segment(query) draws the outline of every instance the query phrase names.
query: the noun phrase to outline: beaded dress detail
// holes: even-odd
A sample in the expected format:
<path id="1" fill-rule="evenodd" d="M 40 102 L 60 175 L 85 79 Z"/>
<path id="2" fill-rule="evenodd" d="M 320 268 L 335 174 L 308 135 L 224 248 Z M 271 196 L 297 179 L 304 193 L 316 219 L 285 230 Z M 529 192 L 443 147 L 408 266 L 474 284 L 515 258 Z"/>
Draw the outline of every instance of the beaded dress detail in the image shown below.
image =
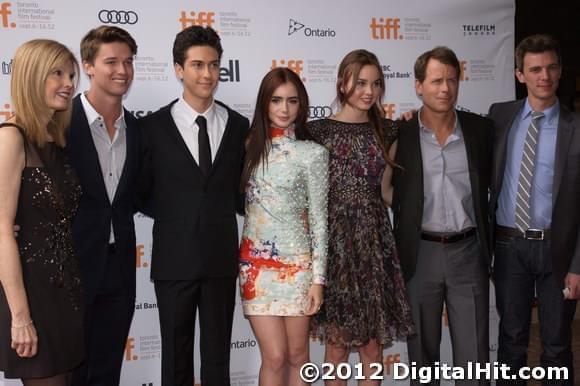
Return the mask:
<path id="1" fill-rule="evenodd" d="M 327 241 L 327 202 L 328 152 L 321 146 L 309 141 L 296 140 L 289 131 L 278 129 L 270 129 L 272 141 L 266 162 L 259 165 L 249 180 L 246 189 L 245 221 L 240 249 L 240 291 L 245 315 L 267 315 L 290 316 L 304 315 L 306 296 L 312 283 L 324 284 L 326 275 Z"/>
<path id="2" fill-rule="evenodd" d="M 386 163 L 369 123 L 347 123 L 329 119 L 309 122 L 308 128 L 315 141 L 325 146 L 330 151 L 329 172 L 329 196 L 328 203 L 329 241 L 327 283 L 324 293 L 324 302 L 319 313 L 312 319 L 312 335 L 316 338 L 334 345 L 345 347 L 357 347 L 367 344 L 371 338 L 385 346 L 391 345 L 393 340 L 403 340 L 412 333 L 413 327 L 410 309 L 406 296 L 404 282 L 390 222 L 388 210 L 381 197 L 381 180 Z M 387 148 L 397 139 L 397 126 L 391 120 L 384 120 L 382 129 Z"/>
<path id="3" fill-rule="evenodd" d="M 17 240 L 24 282 L 31 315 L 38 335 L 38 354 L 32 358 L 21 359 L 10 346 L 11 337 L 10 332 L 11 318 L 4 292 L 0 287 L 0 370 L 4 371 L 7 378 L 25 378 L 46 377 L 66 372 L 77 366 L 84 358 L 83 331 L 84 305 L 79 264 L 73 249 L 71 226 L 81 195 L 81 189 L 76 176 L 67 161 L 65 150 L 50 141 L 40 148 L 25 140 L 26 165 L 23 169 L 15 223 L 21 227 Z"/>

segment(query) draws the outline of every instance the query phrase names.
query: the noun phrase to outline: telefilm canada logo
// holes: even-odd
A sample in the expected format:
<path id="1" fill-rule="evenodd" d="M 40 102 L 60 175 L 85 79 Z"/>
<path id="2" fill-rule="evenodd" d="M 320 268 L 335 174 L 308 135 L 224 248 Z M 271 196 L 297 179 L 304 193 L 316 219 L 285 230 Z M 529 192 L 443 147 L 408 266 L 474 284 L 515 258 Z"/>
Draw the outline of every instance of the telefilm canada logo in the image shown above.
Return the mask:
<path id="1" fill-rule="evenodd" d="M 463 36 L 494 36 L 496 32 L 496 24 L 463 24 L 462 27 Z"/>
<path id="2" fill-rule="evenodd" d="M 296 33 L 302 34 L 307 37 L 312 37 L 316 38 L 318 37 L 331 38 L 336 37 L 336 30 L 326 27 L 312 27 L 308 26 L 301 22 L 291 18 L 289 20 L 288 32 L 288 36 L 294 35 Z"/>

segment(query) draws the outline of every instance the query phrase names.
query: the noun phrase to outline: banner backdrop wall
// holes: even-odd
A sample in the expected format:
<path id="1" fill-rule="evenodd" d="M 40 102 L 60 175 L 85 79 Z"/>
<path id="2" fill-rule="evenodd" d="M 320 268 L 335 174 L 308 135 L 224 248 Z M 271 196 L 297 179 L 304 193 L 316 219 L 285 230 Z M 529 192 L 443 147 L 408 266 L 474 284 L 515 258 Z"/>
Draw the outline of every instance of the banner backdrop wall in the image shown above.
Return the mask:
<path id="1" fill-rule="evenodd" d="M 462 68 L 458 108 L 485 114 L 491 102 L 514 99 L 513 62 L 515 4 L 513 0 L 441 0 L 428 2 L 420 0 L 368 0 L 364 1 L 330 0 L 307 1 L 237 0 L 188 1 L 112 0 L 38 0 L 0 1 L 0 39 L 2 43 L 0 85 L 0 122 L 11 115 L 9 85 L 13 53 L 22 42 L 35 38 L 50 38 L 66 43 L 78 56 L 80 39 L 88 30 L 101 24 L 117 25 L 128 30 L 139 44 L 135 65 L 135 79 L 124 105 L 138 117 L 151 113 L 180 95 L 181 86 L 174 74 L 171 51 L 175 34 L 189 25 L 210 25 L 220 33 L 224 49 L 216 97 L 251 119 L 257 91 L 262 76 L 273 67 L 286 66 L 300 75 L 308 90 L 311 102 L 310 115 L 312 119 L 327 117 L 333 113 L 337 65 L 344 55 L 353 49 L 364 48 L 375 52 L 381 62 L 387 86 L 384 104 L 388 118 L 396 117 L 403 111 L 419 107 L 421 103 L 414 91 L 413 64 L 419 54 L 437 45 L 447 45 L 455 51 L 460 59 Z M 125 351 L 121 385 L 160 386 L 160 355 L 161 345 L 155 295 L 149 277 L 152 220 L 137 214 L 138 241 L 136 261 L 138 283 L 135 316 Z M 231 385 L 256 385 L 260 361 L 258 346 L 248 323 L 237 304 L 231 346 Z M 394 363 L 407 361 L 405 343 L 398 343 L 384 351 L 385 385 L 395 384 L 391 372 Z M 492 293 L 490 308 L 491 328 L 490 348 L 493 360 L 496 351 L 497 321 Z M 444 313 L 442 360 L 451 361 L 449 334 Z M 323 359 L 323 347 L 317 342 L 311 342 L 312 359 L 319 364 Z M 88 88 L 87 78 L 82 76 L 79 92 Z M 21 385 L 16 381 L 3 380 L 0 376 L 0 385 Z M 195 355 L 196 376 L 199 376 L 199 353 Z M 351 363 L 358 362 L 357 354 L 352 354 Z"/>

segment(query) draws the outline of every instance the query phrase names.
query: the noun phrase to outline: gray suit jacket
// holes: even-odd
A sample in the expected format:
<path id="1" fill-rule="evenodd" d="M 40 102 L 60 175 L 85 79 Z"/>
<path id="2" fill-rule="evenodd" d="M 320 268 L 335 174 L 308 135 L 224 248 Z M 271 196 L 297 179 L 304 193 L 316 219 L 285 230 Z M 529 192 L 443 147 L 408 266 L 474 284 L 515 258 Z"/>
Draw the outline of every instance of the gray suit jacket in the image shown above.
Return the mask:
<path id="1" fill-rule="evenodd" d="M 568 272 L 580 273 L 580 115 L 561 107 L 557 133 L 556 152 L 553 188 L 553 204 L 551 234 L 551 245 L 552 267 L 555 279 L 558 280 L 558 284 L 564 287 L 563 279 Z M 514 120 L 523 106 L 525 99 L 494 104 L 490 108 L 489 116 L 495 124 L 494 153 L 494 159 L 490 208 L 494 221 L 499 194 L 501 189 L 506 162 L 506 151 L 508 136 Z"/>

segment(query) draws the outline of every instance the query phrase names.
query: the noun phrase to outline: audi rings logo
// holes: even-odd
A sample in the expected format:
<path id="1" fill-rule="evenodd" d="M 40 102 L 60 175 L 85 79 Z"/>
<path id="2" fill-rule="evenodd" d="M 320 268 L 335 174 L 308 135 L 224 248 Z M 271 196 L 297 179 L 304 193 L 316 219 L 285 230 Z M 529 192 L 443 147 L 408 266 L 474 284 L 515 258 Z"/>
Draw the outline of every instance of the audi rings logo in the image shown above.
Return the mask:
<path id="1" fill-rule="evenodd" d="M 101 10 L 98 14 L 98 18 L 102 23 L 117 24 L 136 24 L 138 20 L 138 16 L 136 12 L 132 11 L 118 10 Z"/>
<path id="2" fill-rule="evenodd" d="M 329 106 L 309 106 L 309 118 L 313 119 L 314 118 L 326 118 L 330 117 L 333 113 L 332 108 Z"/>

